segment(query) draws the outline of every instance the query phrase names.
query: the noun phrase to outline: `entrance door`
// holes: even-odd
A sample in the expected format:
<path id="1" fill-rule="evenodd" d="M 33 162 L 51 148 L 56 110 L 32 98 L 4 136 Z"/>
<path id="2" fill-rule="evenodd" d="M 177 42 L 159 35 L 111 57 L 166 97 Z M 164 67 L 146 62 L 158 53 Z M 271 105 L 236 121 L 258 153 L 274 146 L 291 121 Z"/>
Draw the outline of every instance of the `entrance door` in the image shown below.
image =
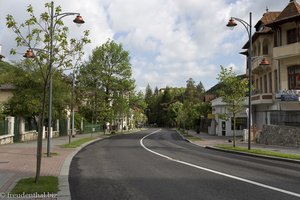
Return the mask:
<path id="1" fill-rule="evenodd" d="M 226 134 L 226 121 L 222 121 L 222 136 L 225 136 Z"/>

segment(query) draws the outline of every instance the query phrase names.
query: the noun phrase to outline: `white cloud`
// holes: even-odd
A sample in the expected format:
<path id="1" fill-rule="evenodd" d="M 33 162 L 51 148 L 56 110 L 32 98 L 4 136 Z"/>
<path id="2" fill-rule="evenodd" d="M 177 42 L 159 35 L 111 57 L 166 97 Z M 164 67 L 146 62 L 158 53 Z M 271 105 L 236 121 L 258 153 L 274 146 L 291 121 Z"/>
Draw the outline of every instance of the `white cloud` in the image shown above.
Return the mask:
<path id="1" fill-rule="evenodd" d="M 55 5 L 61 5 L 64 12 L 80 12 L 86 22 L 82 27 L 78 28 L 72 24 L 72 19 L 63 19 L 70 28 L 70 36 L 75 37 L 84 30 L 90 29 L 92 43 L 86 47 L 86 58 L 91 52 L 93 48 L 102 44 L 109 38 L 122 42 L 124 49 L 128 50 L 132 59 L 133 73 L 138 88 L 145 88 L 149 82 L 154 89 L 155 85 L 159 87 L 172 86 L 184 86 L 187 79 L 191 77 L 197 83 L 201 81 L 207 89 L 215 84 L 220 65 L 233 66 L 236 72 L 245 72 L 245 58 L 239 54 L 248 37 L 244 28 L 241 24 L 233 31 L 229 31 L 225 25 L 231 15 L 249 21 L 249 12 L 253 11 L 253 26 L 261 18 L 267 6 L 272 10 L 281 10 L 287 5 L 288 1 L 260 0 L 217 0 L 211 1 L 193 0 L 88 0 L 81 2 L 77 1 L 57 0 Z M 14 35 L 5 26 L 5 17 L 8 13 L 13 14 L 18 21 L 26 18 L 26 6 L 31 3 L 34 7 L 37 13 L 43 11 L 45 0 L 29 0 L 25 1 L 15 0 L 0 0 L 0 10 L 0 42 L 3 46 L 2 53 L 9 59 L 15 59 L 15 56 L 8 56 L 9 49 L 15 46 Z"/>

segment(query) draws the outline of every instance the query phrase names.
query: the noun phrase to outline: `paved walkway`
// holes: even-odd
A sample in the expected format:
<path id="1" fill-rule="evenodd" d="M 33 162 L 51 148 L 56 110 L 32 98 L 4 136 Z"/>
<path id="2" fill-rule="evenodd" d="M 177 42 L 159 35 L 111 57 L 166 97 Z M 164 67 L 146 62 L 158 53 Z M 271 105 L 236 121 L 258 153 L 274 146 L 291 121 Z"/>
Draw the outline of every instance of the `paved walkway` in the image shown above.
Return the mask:
<path id="1" fill-rule="evenodd" d="M 231 138 L 233 137 L 223 136 L 213 136 L 206 134 L 208 133 L 203 133 L 197 134 L 196 132 L 189 130 L 189 134 L 195 137 L 198 137 L 202 139 L 203 140 L 194 142 L 198 145 L 205 147 L 208 146 L 214 146 L 222 144 L 231 145 L 233 143 L 228 141 L 233 139 Z M 273 151 L 285 153 L 294 154 L 299 154 L 300 156 L 300 148 L 292 147 L 285 147 L 281 146 L 269 145 L 258 144 L 251 142 L 251 148 L 259 149 L 263 149 Z M 237 137 L 236 145 L 239 146 L 248 147 L 248 143 L 244 141 L 243 142 L 241 137 Z"/>
<path id="2" fill-rule="evenodd" d="M 9 192 L 15 185 L 18 180 L 27 177 L 35 177 L 36 165 L 36 149 L 37 141 L 30 141 L 32 142 L 21 143 L 17 143 L 5 145 L 0 145 L 0 200 L 2 195 L 10 193 Z M 51 157 L 46 156 L 47 147 L 46 140 L 43 141 L 43 152 L 41 172 L 41 176 L 59 176 L 62 168 L 65 161 L 69 155 L 76 151 L 76 149 L 71 149 L 59 147 L 63 144 L 67 144 L 69 140 L 68 136 L 51 139 L 51 153 L 56 153 Z M 90 137 L 90 134 L 84 134 L 82 135 L 78 135 L 74 138 L 72 138 L 72 141 L 77 140 L 84 137 Z M 106 137 L 102 134 L 95 134 L 94 132 L 93 137 L 101 138 Z M 51 199 L 57 199 L 55 198 L 48 198 Z"/>

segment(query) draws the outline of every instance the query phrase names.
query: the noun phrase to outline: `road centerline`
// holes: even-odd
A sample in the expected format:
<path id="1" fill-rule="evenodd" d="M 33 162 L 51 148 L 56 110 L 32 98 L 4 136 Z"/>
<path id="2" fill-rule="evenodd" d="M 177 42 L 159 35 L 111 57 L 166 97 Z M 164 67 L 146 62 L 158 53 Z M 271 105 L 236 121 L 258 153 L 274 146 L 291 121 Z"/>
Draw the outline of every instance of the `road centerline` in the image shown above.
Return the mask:
<path id="1" fill-rule="evenodd" d="M 254 185 L 268 189 L 286 194 L 293 196 L 300 197 L 300 194 L 275 187 L 264 184 L 250 180 L 239 177 L 221 172 L 211 169 L 203 167 L 193 164 L 176 159 L 170 157 L 159 153 L 152 150 L 145 146 L 143 142 L 146 138 L 161 131 L 161 129 L 160 129 L 148 134 L 141 139 L 140 140 L 140 145 L 146 150 L 156 155 L 167 159 L 171 161 L 186 165 L 198 169 L 212 173 L 229 178 L 244 182 L 250 184 Z"/>

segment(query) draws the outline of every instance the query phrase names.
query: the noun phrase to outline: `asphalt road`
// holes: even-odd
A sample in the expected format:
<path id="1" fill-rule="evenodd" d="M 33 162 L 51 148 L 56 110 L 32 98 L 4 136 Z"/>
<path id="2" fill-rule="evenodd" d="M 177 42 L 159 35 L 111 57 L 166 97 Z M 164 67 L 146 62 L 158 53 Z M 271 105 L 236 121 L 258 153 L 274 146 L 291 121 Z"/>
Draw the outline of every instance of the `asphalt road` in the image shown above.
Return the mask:
<path id="1" fill-rule="evenodd" d="M 209 150 L 184 141 L 175 131 L 163 129 L 152 129 L 134 134 L 119 135 L 96 142 L 84 148 L 72 160 L 69 177 L 71 196 L 73 200 L 92 199 L 103 200 L 119 200 L 130 199 L 145 200 L 149 199 L 158 200 L 168 199 L 173 200 L 196 200 L 285 200 L 300 199 L 300 168 L 299 164 L 264 159 Z"/>

